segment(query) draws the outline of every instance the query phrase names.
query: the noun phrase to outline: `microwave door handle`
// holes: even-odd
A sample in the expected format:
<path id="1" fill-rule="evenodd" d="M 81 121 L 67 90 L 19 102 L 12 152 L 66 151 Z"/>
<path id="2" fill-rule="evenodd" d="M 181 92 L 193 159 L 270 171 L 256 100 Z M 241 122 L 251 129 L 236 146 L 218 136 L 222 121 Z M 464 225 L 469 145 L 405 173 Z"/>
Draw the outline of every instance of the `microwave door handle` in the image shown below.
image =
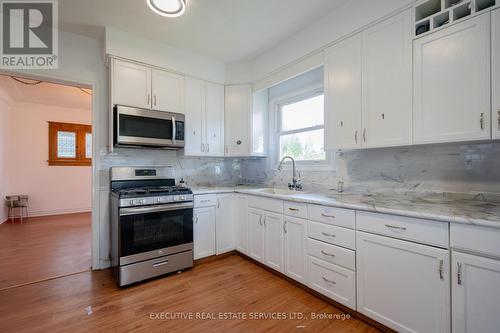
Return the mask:
<path id="1" fill-rule="evenodd" d="M 174 145 L 176 142 L 176 121 L 174 116 L 172 116 L 172 141 Z"/>

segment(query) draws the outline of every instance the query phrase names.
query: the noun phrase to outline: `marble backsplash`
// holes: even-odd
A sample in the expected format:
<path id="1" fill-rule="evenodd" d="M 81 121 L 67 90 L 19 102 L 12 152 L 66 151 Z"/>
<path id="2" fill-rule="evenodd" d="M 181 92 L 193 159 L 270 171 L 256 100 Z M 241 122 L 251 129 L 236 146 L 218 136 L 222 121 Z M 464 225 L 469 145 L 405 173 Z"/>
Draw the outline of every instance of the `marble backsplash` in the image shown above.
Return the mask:
<path id="1" fill-rule="evenodd" d="M 305 190 L 325 191 L 336 188 L 339 180 L 343 180 L 345 190 L 368 190 L 372 191 L 392 189 L 458 192 L 489 192 L 500 193 L 500 142 L 479 144 L 448 144 L 377 149 L 337 152 L 329 170 L 315 170 L 299 169 Z M 121 148 L 112 153 L 101 152 L 101 186 L 109 186 L 109 167 L 114 166 L 147 166 L 170 165 L 175 167 L 177 179 L 184 178 L 189 186 L 231 186 L 239 184 L 252 185 L 263 185 L 275 187 L 285 187 L 291 178 L 291 170 L 278 171 L 270 166 L 266 158 L 225 158 L 185 157 L 178 151 L 125 149 Z"/>
<path id="2" fill-rule="evenodd" d="M 367 190 L 371 191 L 393 189 L 428 191 L 471 192 L 489 192 L 500 193 L 500 142 L 480 144 L 447 144 L 377 149 L 337 152 L 330 171 L 301 170 L 301 176 L 305 190 L 325 190 L 336 188 L 339 180 L 343 180 L 345 184 L 345 190 Z M 270 186 L 282 187 L 287 185 L 291 177 L 291 170 L 278 171 L 266 166 L 265 160 L 259 159 L 252 159 L 242 162 L 242 180 L 248 183 L 264 183 Z"/>

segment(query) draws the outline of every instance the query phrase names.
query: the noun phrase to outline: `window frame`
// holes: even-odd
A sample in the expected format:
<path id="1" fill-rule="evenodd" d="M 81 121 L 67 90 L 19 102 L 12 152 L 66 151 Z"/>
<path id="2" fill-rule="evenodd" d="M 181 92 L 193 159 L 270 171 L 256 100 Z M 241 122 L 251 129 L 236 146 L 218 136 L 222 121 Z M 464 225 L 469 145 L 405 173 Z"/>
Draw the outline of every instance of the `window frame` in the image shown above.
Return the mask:
<path id="1" fill-rule="evenodd" d="M 92 166 L 92 158 L 86 158 L 86 134 L 89 133 L 92 135 L 92 126 L 90 125 L 56 122 L 49 121 L 48 141 L 49 145 L 48 159 L 47 161 L 49 166 Z M 57 143 L 57 133 L 61 131 L 66 132 L 72 132 L 76 134 L 76 153 L 74 158 L 58 157 Z"/>
<path id="2" fill-rule="evenodd" d="M 273 110 L 275 123 L 273 131 L 273 139 L 274 143 L 272 144 L 274 152 L 273 155 L 274 164 L 279 163 L 281 159 L 280 152 L 280 137 L 283 135 L 307 132 L 320 129 L 324 129 L 325 124 L 308 127 L 294 130 L 284 131 L 282 129 L 282 107 L 286 105 L 294 103 L 321 95 L 324 95 L 324 90 L 323 85 L 315 85 L 297 91 L 291 92 L 284 96 L 281 96 L 271 101 L 271 110 Z M 333 158 L 332 153 L 325 151 L 325 159 L 321 160 L 297 160 L 296 163 L 303 170 L 332 170 L 333 168 L 332 164 Z M 291 164 L 287 159 L 284 163 L 285 168 L 289 168 Z"/>

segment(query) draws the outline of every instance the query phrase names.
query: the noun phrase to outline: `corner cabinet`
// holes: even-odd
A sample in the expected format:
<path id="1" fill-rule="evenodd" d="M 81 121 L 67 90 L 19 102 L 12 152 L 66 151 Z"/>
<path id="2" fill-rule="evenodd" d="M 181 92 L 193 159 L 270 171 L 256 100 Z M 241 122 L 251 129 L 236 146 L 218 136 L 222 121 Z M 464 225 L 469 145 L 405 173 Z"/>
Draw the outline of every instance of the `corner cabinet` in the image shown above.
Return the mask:
<path id="1" fill-rule="evenodd" d="M 325 150 L 344 149 L 352 149 L 361 148 L 361 85 L 361 54 L 362 44 L 361 35 L 359 34 L 339 43 L 327 49 L 324 54 L 325 72 L 324 78 L 325 92 Z"/>
<path id="2" fill-rule="evenodd" d="M 484 140 L 491 138 L 490 123 L 490 82 L 491 78 L 490 63 L 491 52 L 490 47 L 491 42 L 490 33 L 490 14 L 482 14 L 444 29 L 414 40 L 414 140 L 416 144 L 435 143 L 461 141 Z"/>
<path id="3" fill-rule="evenodd" d="M 185 137 L 186 144 L 184 150 L 185 156 L 224 156 L 224 86 L 192 78 L 186 78 L 184 91 L 186 124 Z"/>
<path id="4" fill-rule="evenodd" d="M 492 35 L 492 100 L 493 104 L 492 111 L 492 133 L 493 139 L 500 140 L 500 9 L 494 10 L 491 15 Z"/>
<path id="5" fill-rule="evenodd" d="M 399 332 L 442 332 L 450 332 L 450 294 L 449 251 L 447 250 L 357 231 L 356 244 L 357 292 L 357 311 Z"/>
<path id="6" fill-rule="evenodd" d="M 362 132 L 363 148 L 369 148 L 408 145 L 412 144 L 412 37 L 411 10 L 407 10 L 371 27 L 362 32 L 363 45 L 362 50 L 362 116 L 363 128 Z"/>

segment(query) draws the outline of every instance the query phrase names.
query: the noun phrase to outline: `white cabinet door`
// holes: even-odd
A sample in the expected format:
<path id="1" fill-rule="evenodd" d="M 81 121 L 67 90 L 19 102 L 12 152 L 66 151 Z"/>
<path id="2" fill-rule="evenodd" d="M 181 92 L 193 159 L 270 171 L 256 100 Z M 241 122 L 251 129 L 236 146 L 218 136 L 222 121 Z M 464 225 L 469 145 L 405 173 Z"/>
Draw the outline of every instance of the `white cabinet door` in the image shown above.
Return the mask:
<path id="1" fill-rule="evenodd" d="M 248 254 L 248 208 L 247 197 L 244 195 L 236 194 L 236 249 L 240 252 L 244 254 Z"/>
<path id="2" fill-rule="evenodd" d="M 450 332 L 450 306 L 449 251 L 437 248 L 357 231 L 356 254 L 357 282 L 357 311 L 399 332 L 428 332 Z"/>
<path id="3" fill-rule="evenodd" d="M 155 110 L 178 113 L 184 113 L 183 103 L 184 77 L 179 75 L 160 70 L 153 69 L 152 74 L 152 108 Z"/>
<path id="4" fill-rule="evenodd" d="M 500 323 L 499 308 L 500 310 L 500 261 L 462 253 L 452 252 L 452 303 L 453 333 L 473 333 L 477 332 L 488 333 L 495 333 L 499 331 Z"/>
<path id="5" fill-rule="evenodd" d="M 493 139 L 500 139 L 500 8 L 492 12 L 492 29 L 491 27 L 492 35 L 492 96 L 493 106 L 492 110 L 493 114 L 492 120 L 493 134 Z"/>
<path id="6" fill-rule="evenodd" d="M 250 118 L 252 103 L 252 90 L 251 85 L 233 85 L 225 87 L 225 141 L 226 147 L 225 156 L 246 156 L 250 155 L 251 144 L 250 139 L 250 131 L 251 127 L 250 122 Z"/>
<path id="7" fill-rule="evenodd" d="M 363 147 L 382 147 L 402 145 L 408 145 L 412 143 L 412 47 L 411 10 L 407 10 L 380 23 L 362 32 L 363 44 L 362 66 L 363 98 L 362 114 L 363 124 Z"/>
<path id="8" fill-rule="evenodd" d="M 235 216 L 236 213 L 235 208 L 235 197 L 234 193 L 229 193 L 227 194 L 218 194 L 217 197 L 216 222 L 216 243 L 217 247 L 216 252 L 217 255 L 234 250 L 235 248 L 235 223 L 236 225 Z"/>
<path id="9" fill-rule="evenodd" d="M 361 108 L 362 98 L 361 94 L 362 90 L 361 81 L 361 35 L 358 34 L 339 43 L 327 49 L 324 54 L 325 70 L 324 80 L 325 92 L 325 150 L 342 149 L 348 149 L 361 148 Z"/>
<path id="10" fill-rule="evenodd" d="M 194 225 L 193 229 L 194 259 L 198 259 L 212 255 L 215 255 L 216 251 L 215 229 L 216 217 L 216 207 L 206 207 L 204 208 L 198 208 L 194 209 Z"/>
<path id="11" fill-rule="evenodd" d="M 206 136 L 205 140 L 206 146 L 205 152 L 207 156 L 224 156 L 224 86 L 222 85 L 207 82 L 205 92 L 205 120 Z"/>
<path id="12" fill-rule="evenodd" d="M 307 235 L 306 231 L 307 225 L 307 221 L 302 219 L 290 217 L 284 217 L 284 241 L 285 263 L 285 274 L 290 277 L 299 282 L 305 284 L 307 283 Z"/>
<path id="13" fill-rule="evenodd" d="M 113 59 L 112 74 L 112 90 L 113 104 L 149 109 L 152 105 L 151 90 L 151 68 L 144 66 L 115 59 Z"/>
<path id="14" fill-rule="evenodd" d="M 283 229 L 283 215 L 279 214 L 271 213 L 266 213 L 264 217 L 265 239 L 265 264 L 271 268 L 282 273 L 284 272 L 284 264 Z"/>
<path id="15" fill-rule="evenodd" d="M 189 155 L 200 156 L 205 154 L 204 132 L 205 98 L 205 82 L 203 81 L 191 78 L 185 78 L 185 85 L 185 146 L 184 151 L 185 155 Z"/>
<path id="16" fill-rule="evenodd" d="M 264 237 L 264 233 L 265 229 L 263 223 L 265 213 L 257 209 L 249 208 L 248 211 L 248 238 L 249 244 L 248 255 L 252 258 L 260 262 L 264 263 L 264 244 L 265 242 Z"/>
<path id="17" fill-rule="evenodd" d="M 414 45 L 414 140 L 416 144 L 461 141 L 490 139 L 490 80 L 491 76 L 490 67 L 491 54 L 490 49 L 490 15 L 480 15 L 475 17 L 415 40 Z"/>

